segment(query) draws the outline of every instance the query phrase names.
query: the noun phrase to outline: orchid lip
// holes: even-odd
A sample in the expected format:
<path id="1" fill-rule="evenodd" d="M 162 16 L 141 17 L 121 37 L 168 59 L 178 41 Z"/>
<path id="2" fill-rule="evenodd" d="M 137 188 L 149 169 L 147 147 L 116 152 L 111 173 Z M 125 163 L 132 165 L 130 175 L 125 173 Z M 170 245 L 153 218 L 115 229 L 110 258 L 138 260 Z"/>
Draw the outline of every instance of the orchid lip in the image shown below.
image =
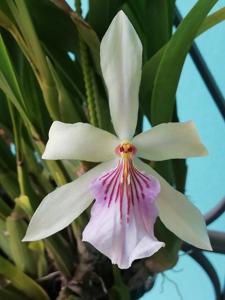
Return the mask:
<path id="1" fill-rule="evenodd" d="M 160 192 L 160 182 L 154 177 L 146 174 L 136 167 L 132 158 L 135 149 L 126 143 L 126 145 L 122 144 L 117 147 L 117 151 L 119 150 L 120 157 L 115 167 L 109 171 L 102 174 L 91 183 L 92 196 L 96 199 L 91 211 L 91 218 L 83 233 L 83 240 L 92 244 L 100 251 L 111 259 L 112 263 L 116 264 L 121 268 L 128 268 L 134 259 L 142 258 L 153 254 L 165 245 L 164 243 L 157 240 L 154 235 L 154 227 L 155 221 L 158 215 L 158 211 L 155 203 Z"/>
<path id="2" fill-rule="evenodd" d="M 134 201 L 145 201 L 147 197 L 147 193 L 151 190 L 151 182 L 148 176 L 134 167 L 133 162 L 133 157 L 137 150 L 135 146 L 128 142 L 124 142 L 117 146 L 115 150 L 116 154 L 121 157 L 116 168 L 98 178 L 104 191 L 104 201 L 107 201 L 107 206 L 110 207 L 112 201 L 119 201 L 120 205 L 120 221 L 122 221 L 124 215 L 123 208 L 123 202 L 126 197 L 127 205 L 126 210 L 127 222 L 129 222 L 129 217 L 131 206 L 135 205 Z"/>

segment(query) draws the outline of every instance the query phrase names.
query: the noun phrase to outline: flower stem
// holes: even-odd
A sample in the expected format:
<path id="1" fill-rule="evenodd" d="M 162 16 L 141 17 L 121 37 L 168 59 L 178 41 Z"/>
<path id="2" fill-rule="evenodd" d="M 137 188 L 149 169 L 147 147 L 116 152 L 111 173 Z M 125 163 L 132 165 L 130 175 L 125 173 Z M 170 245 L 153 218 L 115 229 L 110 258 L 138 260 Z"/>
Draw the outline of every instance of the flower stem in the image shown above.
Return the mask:
<path id="1" fill-rule="evenodd" d="M 80 51 L 82 68 L 84 79 L 85 86 L 86 92 L 87 101 L 88 113 L 91 125 L 97 126 L 97 120 L 95 108 L 95 103 L 93 90 L 91 74 L 91 70 L 87 51 L 87 47 L 81 39 L 80 42 Z"/>
<path id="2" fill-rule="evenodd" d="M 97 117 L 95 105 L 94 90 L 93 85 L 92 74 L 92 70 L 90 65 L 90 61 L 88 53 L 88 49 L 80 34 L 79 35 L 79 41 L 80 53 L 81 65 L 83 74 L 86 93 L 87 103 L 88 114 L 90 123 L 95 126 L 98 126 L 98 122 Z M 80 0 L 76 0 L 75 3 L 76 7 L 76 11 L 79 16 L 81 16 L 82 12 L 81 2 Z"/>

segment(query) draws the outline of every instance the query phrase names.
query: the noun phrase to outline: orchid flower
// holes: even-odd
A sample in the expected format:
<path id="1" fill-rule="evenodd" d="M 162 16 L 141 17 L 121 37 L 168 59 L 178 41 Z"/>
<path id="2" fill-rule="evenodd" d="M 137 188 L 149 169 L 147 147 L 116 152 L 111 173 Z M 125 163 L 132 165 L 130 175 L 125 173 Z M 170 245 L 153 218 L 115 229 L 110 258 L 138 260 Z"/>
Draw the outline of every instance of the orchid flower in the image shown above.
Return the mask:
<path id="1" fill-rule="evenodd" d="M 108 92 L 110 110 L 112 122 L 117 136 L 105 131 L 83 123 L 67 124 L 57 121 L 53 122 L 49 132 L 49 139 L 42 159 L 71 159 L 101 163 L 74 181 L 58 188 L 44 198 L 31 219 L 24 241 L 32 241 L 46 238 L 67 226 L 75 219 L 95 200 L 91 213 L 91 218 L 83 233 L 83 240 L 90 243 L 101 252 L 110 258 L 113 264 L 117 264 L 121 268 L 129 268 L 134 260 L 150 256 L 166 245 L 154 237 L 154 225 L 158 215 L 167 228 L 183 240 L 197 247 L 210 250 L 211 248 L 204 219 L 199 210 L 182 194 L 169 185 L 162 177 L 147 164 L 141 161 L 140 158 L 152 161 L 158 161 L 207 155 L 207 151 L 201 143 L 193 122 L 179 123 L 167 123 L 156 126 L 149 130 L 134 137 L 137 122 L 138 110 L 138 96 L 141 77 L 142 59 L 142 45 L 132 25 L 126 15 L 121 10 L 115 17 L 102 40 L 100 50 L 100 57 L 102 73 Z"/>

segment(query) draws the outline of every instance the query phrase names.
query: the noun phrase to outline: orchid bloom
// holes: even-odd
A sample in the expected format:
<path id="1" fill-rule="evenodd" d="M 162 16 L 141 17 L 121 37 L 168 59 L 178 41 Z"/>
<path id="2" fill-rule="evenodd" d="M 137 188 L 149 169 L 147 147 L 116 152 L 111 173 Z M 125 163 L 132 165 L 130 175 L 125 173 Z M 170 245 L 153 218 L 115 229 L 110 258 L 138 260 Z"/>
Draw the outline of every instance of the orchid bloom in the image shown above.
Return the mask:
<path id="1" fill-rule="evenodd" d="M 91 203 L 95 199 L 91 212 L 91 218 L 83 233 L 83 240 L 88 242 L 111 259 L 112 263 L 116 264 L 121 268 L 129 268 L 134 260 L 150 256 L 164 246 L 163 242 L 158 241 L 154 235 L 154 224 L 158 215 L 165 226 L 183 240 L 199 248 L 211 250 L 204 219 L 199 210 L 182 194 L 169 185 L 163 178 L 148 165 L 138 158 L 142 158 L 151 161 L 158 161 L 207 155 L 207 151 L 201 143 L 193 122 L 160 124 L 145 132 L 134 137 L 137 122 L 138 110 L 138 94 L 141 77 L 142 59 L 142 45 L 132 25 L 124 13 L 120 11 L 115 17 L 102 40 L 100 50 L 101 69 L 108 92 L 111 118 L 117 136 L 105 131 L 83 123 L 67 124 L 57 121 L 52 124 L 49 133 L 49 139 L 42 159 L 71 159 L 101 163 L 74 181 L 56 189 L 45 197 L 34 214 L 29 225 L 24 241 L 32 241 L 46 238 L 67 226 L 83 212 Z"/>

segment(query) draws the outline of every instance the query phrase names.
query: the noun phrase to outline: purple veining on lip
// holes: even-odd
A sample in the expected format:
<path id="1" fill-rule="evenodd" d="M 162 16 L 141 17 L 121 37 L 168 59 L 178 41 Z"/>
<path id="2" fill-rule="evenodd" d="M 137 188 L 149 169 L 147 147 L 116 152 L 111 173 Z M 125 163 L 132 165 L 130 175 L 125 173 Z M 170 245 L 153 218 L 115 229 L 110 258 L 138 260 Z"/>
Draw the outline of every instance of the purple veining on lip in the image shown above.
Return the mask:
<path id="1" fill-rule="evenodd" d="M 109 172 L 99 177 L 98 179 L 101 183 L 101 188 L 104 193 L 104 198 L 109 208 L 114 196 L 114 201 L 120 201 L 120 214 L 121 220 L 123 216 L 122 207 L 122 201 L 125 192 L 126 194 L 126 199 L 128 203 L 127 212 L 127 223 L 129 220 L 129 214 L 131 205 L 135 206 L 134 205 L 134 201 L 140 201 L 140 199 L 144 200 L 148 196 L 150 201 L 154 201 L 155 195 L 160 192 L 160 188 L 159 184 L 156 180 L 151 178 L 138 170 L 133 166 L 132 160 L 127 161 L 128 167 L 128 173 L 127 177 L 124 173 L 125 163 L 122 158 L 118 163 L 117 167 Z"/>
<path id="2" fill-rule="evenodd" d="M 158 212 L 155 205 L 155 201 L 160 192 L 160 185 L 157 179 L 142 172 L 135 167 L 131 158 L 125 158 L 120 158 L 116 167 L 111 171 L 104 173 L 92 182 L 91 189 L 96 200 L 92 208 L 90 220 L 83 233 L 83 240 L 91 243 L 100 251 L 106 255 L 116 264 L 121 268 L 128 268 L 131 264 L 133 260 L 152 255 L 165 245 L 154 237 L 154 225 Z"/>

